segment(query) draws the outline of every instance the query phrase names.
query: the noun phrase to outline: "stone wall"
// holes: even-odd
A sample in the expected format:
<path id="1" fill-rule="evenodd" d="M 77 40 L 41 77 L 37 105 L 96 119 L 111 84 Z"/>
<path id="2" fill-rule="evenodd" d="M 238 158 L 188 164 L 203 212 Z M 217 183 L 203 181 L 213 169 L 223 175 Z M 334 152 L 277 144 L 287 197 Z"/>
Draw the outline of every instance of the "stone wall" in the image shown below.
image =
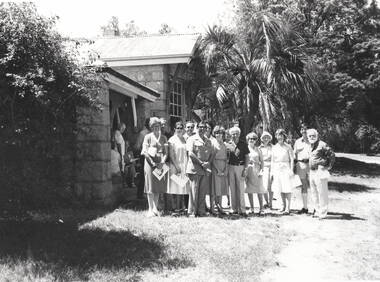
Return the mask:
<path id="1" fill-rule="evenodd" d="M 168 118 L 167 96 L 168 90 L 168 74 L 167 69 L 165 65 L 149 65 L 145 66 L 137 66 L 115 67 L 114 68 L 116 71 L 136 81 L 141 84 L 157 91 L 161 96 L 153 103 L 144 99 L 140 98 L 136 101 L 136 108 L 138 115 L 138 129 L 140 130 L 143 128 L 145 119 L 148 117 L 155 115 L 161 117 Z"/>
<path id="2" fill-rule="evenodd" d="M 111 147 L 110 146 L 110 124 L 109 101 L 109 91 L 104 87 L 101 97 L 102 110 L 98 111 L 85 108 L 78 108 L 78 127 L 77 142 L 76 165 L 76 180 L 75 191 L 78 198 L 85 204 L 93 206 L 99 205 L 103 206 L 108 205 L 112 205 L 115 201 L 116 194 L 112 186 L 112 182 L 110 166 Z"/>

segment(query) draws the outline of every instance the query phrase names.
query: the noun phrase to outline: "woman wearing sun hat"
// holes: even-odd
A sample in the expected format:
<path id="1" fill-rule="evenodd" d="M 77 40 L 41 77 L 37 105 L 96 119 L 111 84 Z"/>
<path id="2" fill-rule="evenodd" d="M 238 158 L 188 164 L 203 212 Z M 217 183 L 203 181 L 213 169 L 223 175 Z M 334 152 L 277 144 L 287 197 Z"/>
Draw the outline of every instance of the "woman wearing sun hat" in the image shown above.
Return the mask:
<path id="1" fill-rule="evenodd" d="M 264 164 L 262 177 L 263 189 L 268 192 L 264 195 L 268 208 L 272 208 L 272 204 L 273 194 L 271 187 L 271 176 L 270 172 L 271 168 L 272 146 L 272 136 L 269 132 L 265 131 L 264 130 L 260 138 L 261 142 L 261 144 L 259 147 L 263 157 L 263 164 Z"/>
<path id="2" fill-rule="evenodd" d="M 159 194 L 161 193 L 165 193 L 167 188 L 167 174 L 160 179 L 153 173 L 155 170 L 160 173 L 164 173 L 163 169 L 168 155 L 168 147 L 167 138 L 161 132 L 161 127 L 162 125 L 160 119 L 156 117 L 152 117 L 149 122 L 149 126 L 152 132 L 146 135 L 143 142 L 141 155 L 142 153 L 145 157 L 144 170 L 145 182 L 144 191 L 147 195 L 149 208 L 148 216 L 159 216 L 158 206 Z"/>

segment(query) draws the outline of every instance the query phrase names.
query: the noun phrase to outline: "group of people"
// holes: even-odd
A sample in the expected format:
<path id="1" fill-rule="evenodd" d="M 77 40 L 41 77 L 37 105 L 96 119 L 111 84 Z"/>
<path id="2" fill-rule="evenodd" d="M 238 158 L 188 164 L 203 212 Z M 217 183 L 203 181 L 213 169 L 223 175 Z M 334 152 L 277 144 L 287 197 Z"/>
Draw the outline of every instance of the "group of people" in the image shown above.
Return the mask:
<path id="1" fill-rule="evenodd" d="M 264 214 L 266 208 L 272 209 L 273 194 L 276 198 L 281 197 L 282 203 L 281 214 L 287 214 L 291 213 L 291 205 L 292 193 L 295 187 L 302 186 L 303 207 L 298 213 L 308 213 L 308 191 L 311 187 L 314 205 L 314 217 L 325 218 L 327 214 L 328 198 L 327 184 L 329 175 L 328 171 L 334 163 L 334 153 L 326 143 L 319 139 L 318 132 L 314 129 L 309 129 L 304 125 L 300 126 L 302 137 L 295 142 L 294 148 L 286 142 L 287 135 L 284 129 L 278 129 L 275 133 L 275 145 L 271 133 L 264 131 L 259 136 L 255 132 L 251 132 L 241 139 L 241 129 L 235 125 L 227 130 L 222 126 L 218 125 L 212 128 L 211 124 L 206 121 L 198 122 L 196 131 L 194 122 L 176 122 L 174 134 L 168 139 L 162 131 L 162 121 L 156 117 L 152 117 L 149 121 L 150 132 L 146 134 L 143 140 L 141 154 L 144 158 L 144 192 L 146 193 L 149 207 L 148 217 L 160 216 L 159 199 L 161 194 L 168 194 L 178 208 L 185 206 L 189 217 L 202 216 L 208 214 L 224 213 L 222 206 L 222 197 L 226 196 L 230 206 L 230 213 L 245 216 L 249 213 L 253 213 L 254 207 L 253 194 L 257 194 L 259 205 L 259 215 Z M 244 193 L 248 194 L 250 208 L 247 213 Z M 206 208 L 206 195 L 209 195 L 209 206 Z"/>

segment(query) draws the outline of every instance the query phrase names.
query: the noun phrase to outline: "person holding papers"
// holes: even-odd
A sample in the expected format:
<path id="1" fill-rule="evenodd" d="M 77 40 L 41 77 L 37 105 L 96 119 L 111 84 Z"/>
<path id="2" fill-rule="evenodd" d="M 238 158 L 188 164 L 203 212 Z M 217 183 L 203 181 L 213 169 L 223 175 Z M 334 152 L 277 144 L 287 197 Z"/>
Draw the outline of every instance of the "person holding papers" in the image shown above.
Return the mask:
<path id="1" fill-rule="evenodd" d="M 185 195 L 189 194 L 190 190 L 190 185 L 188 179 L 186 175 L 186 166 L 188 159 L 186 148 L 186 142 L 184 136 L 184 127 L 183 123 L 179 121 L 175 125 L 175 132 L 173 136 L 169 138 L 168 142 L 169 146 L 169 153 L 170 157 L 169 166 L 169 177 L 167 193 L 170 194 L 178 195 L 176 198 L 177 202 L 175 204 L 177 208 L 182 208 L 182 199 L 179 195 Z"/>
<path id="2" fill-rule="evenodd" d="M 147 134 L 144 138 L 141 155 L 142 153 L 145 157 L 144 170 L 145 182 L 144 191 L 147 195 L 149 208 L 148 215 L 150 217 L 159 215 L 158 207 L 159 193 L 165 193 L 167 188 L 167 174 L 168 168 L 165 163 L 168 155 L 168 148 L 167 139 L 161 132 L 161 124 L 160 119 L 156 117 L 152 117 L 149 122 L 149 126 L 152 132 Z"/>

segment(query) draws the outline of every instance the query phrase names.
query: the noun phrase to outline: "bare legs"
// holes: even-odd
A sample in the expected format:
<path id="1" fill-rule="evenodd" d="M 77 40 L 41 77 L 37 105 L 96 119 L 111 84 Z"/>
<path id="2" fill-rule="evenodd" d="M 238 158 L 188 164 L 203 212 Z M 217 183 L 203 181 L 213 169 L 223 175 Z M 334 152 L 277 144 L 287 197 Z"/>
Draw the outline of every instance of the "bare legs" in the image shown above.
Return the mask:
<path id="1" fill-rule="evenodd" d="M 291 199 L 291 193 L 281 193 L 281 197 L 283 205 L 283 207 L 282 212 L 286 213 L 290 213 Z"/>
<path id="2" fill-rule="evenodd" d="M 149 209 L 148 212 L 148 216 L 157 216 L 159 215 L 158 206 L 159 193 L 148 193 L 147 196 Z"/>
<path id="3" fill-rule="evenodd" d="M 248 197 L 250 205 L 250 213 L 254 213 L 254 208 L 253 195 L 252 193 L 248 193 Z"/>
<path id="4" fill-rule="evenodd" d="M 309 182 L 307 178 L 303 178 L 301 179 L 302 185 L 302 197 L 303 205 L 303 209 L 307 210 L 308 208 L 308 196 L 307 191 L 308 193 Z"/>
<path id="5" fill-rule="evenodd" d="M 260 215 L 263 211 L 263 198 L 268 194 L 264 193 L 265 194 L 261 193 L 258 193 L 257 195 L 259 203 L 259 213 Z M 250 205 L 251 212 L 253 213 L 254 211 L 254 206 L 253 195 L 252 193 L 248 193 L 248 197 Z"/>

